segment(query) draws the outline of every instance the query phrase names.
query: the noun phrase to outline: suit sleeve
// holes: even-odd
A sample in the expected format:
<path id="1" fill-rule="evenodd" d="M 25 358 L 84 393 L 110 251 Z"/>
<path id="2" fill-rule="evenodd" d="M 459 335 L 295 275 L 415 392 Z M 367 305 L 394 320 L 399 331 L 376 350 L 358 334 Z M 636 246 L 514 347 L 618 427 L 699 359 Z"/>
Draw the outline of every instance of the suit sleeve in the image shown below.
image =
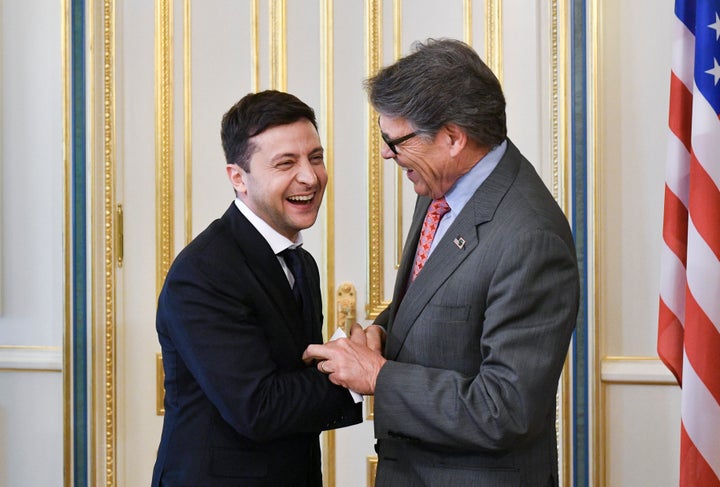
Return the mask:
<path id="1" fill-rule="evenodd" d="M 480 315 L 479 335 L 472 338 L 480 341 L 481 361 L 476 375 L 467 375 L 454 370 L 388 360 L 378 376 L 375 394 L 375 429 L 377 438 L 401 437 L 452 448 L 496 450 L 518 445 L 541 432 L 553 412 L 558 381 L 576 319 L 579 291 L 577 268 L 574 250 L 555 233 L 535 229 L 516 238 L 502 250 L 491 274 L 486 295 L 478 294 L 471 306 L 485 309 Z M 427 347 L 440 346 L 429 342 Z"/>
<path id="2" fill-rule="evenodd" d="M 260 291 L 262 287 L 248 271 L 244 274 L 233 266 L 208 267 L 208 262 L 195 258 L 188 258 L 175 264 L 169 273 L 158 303 L 158 330 L 163 349 L 174 363 L 165 363 L 165 367 L 175 367 L 176 382 L 165 385 L 171 388 L 184 387 L 183 391 L 168 391 L 167 397 L 186 402 L 209 400 L 227 423 L 243 436 L 256 441 L 265 441 L 292 434 L 315 432 L 361 422 L 361 406 L 354 404 L 347 390 L 334 385 L 313 366 L 305 366 L 301 359 L 302 349 L 295 343 L 269 297 Z"/>
<path id="3" fill-rule="evenodd" d="M 380 312 L 373 322 L 373 323 L 382 327 L 386 330 L 387 330 L 387 326 L 389 319 L 390 304 L 389 306 L 384 309 L 384 310 Z"/>

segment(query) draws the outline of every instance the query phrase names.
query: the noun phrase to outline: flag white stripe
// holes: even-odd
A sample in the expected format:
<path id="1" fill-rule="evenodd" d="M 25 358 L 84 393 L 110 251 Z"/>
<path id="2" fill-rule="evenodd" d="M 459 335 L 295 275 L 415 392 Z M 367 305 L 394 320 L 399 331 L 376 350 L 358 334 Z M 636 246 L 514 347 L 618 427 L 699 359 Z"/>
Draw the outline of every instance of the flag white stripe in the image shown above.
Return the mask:
<path id="1" fill-rule="evenodd" d="M 662 245 L 661 254 L 661 270 L 660 293 L 665 305 L 672 311 L 683 325 L 685 321 L 685 269 L 682 262 L 679 259 L 666 245 Z"/>
<path id="2" fill-rule="evenodd" d="M 692 133 L 691 144 L 696 157 L 705 170 L 713 180 L 717 188 L 720 188 L 720 165 L 717 161 L 720 156 L 720 120 L 710 104 L 701 94 L 696 86 L 694 86 L 696 94 L 693 99 Z"/>
<path id="3" fill-rule="evenodd" d="M 687 284 L 694 299 L 720 332 L 720 262 L 707 244 L 698 233 L 692 221 L 692 214 L 688 226 Z"/>
<path id="4" fill-rule="evenodd" d="M 720 430 L 720 406 L 716 401 L 705 385 L 696 374 L 686 355 L 684 355 L 683 366 L 683 378 L 681 412 L 683 424 L 692 442 L 699 451 L 714 472 L 716 476 L 720 477 L 720 439 L 717 434 Z"/>
<path id="5" fill-rule="evenodd" d="M 671 191 L 682 201 L 686 208 L 688 207 L 689 178 L 690 162 L 690 154 L 680 140 L 671 132 L 668 143 L 668 162 L 666 166 L 666 183 Z"/>
<path id="6" fill-rule="evenodd" d="M 686 87 L 691 90 L 694 83 L 693 70 L 693 64 L 695 44 L 695 37 L 677 17 L 674 17 L 672 51 L 672 64 L 671 69 Z"/>

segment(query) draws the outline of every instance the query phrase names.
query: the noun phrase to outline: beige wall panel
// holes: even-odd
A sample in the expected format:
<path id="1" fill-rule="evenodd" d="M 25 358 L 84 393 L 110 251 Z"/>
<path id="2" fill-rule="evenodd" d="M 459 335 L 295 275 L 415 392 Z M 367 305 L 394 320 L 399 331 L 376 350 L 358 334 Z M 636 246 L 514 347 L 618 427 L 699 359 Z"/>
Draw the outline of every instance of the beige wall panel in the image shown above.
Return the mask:
<path id="1" fill-rule="evenodd" d="M 598 95 L 597 159 L 598 222 L 599 324 L 605 337 L 605 354 L 654 356 L 656 347 L 658 301 L 659 264 L 666 153 L 670 60 L 670 36 L 658 34 L 671 31 L 672 0 L 624 2 L 619 0 L 600 1 L 599 64 L 597 75 Z M 652 21 L 648 21 L 648 12 L 653 12 Z"/>
<path id="2" fill-rule="evenodd" d="M 234 194 L 225 172 L 225 159 L 220 139 L 221 118 L 226 111 L 242 97 L 253 90 L 251 63 L 253 53 L 251 35 L 252 18 L 250 1 L 214 0 L 201 2 L 191 1 L 190 28 L 191 51 L 190 55 L 191 93 L 190 103 L 192 171 L 192 236 L 198 235 L 211 221 L 221 216 L 234 198 Z M 176 127 L 182 127 L 182 98 L 176 98 Z M 183 138 L 177 138 L 177 151 L 176 165 L 182 163 Z M 182 46 L 181 30 L 176 34 L 176 53 Z M 176 180 L 182 181 L 182 166 L 177 166 Z M 176 55 L 176 63 L 183 67 L 183 58 Z M 176 83 L 182 87 L 183 79 L 176 76 Z M 179 218 L 175 223 L 182 228 L 182 222 Z M 177 244 L 181 247 L 186 243 L 182 239 Z M 182 12 L 176 12 L 176 17 L 182 17 Z M 267 25 L 263 31 L 267 36 Z"/>
<path id="3" fill-rule="evenodd" d="M 522 7 L 516 2 L 504 2 L 503 7 L 503 87 L 505 91 L 507 106 L 508 135 L 540 173 L 548 187 L 552 188 L 552 166 L 551 153 L 552 135 L 551 130 L 550 67 L 550 19 L 548 2 L 543 1 L 523 2 Z"/>
<path id="4" fill-rule="evenodd" d="M 680 403 L 678 390 L 674 387 L 654 385 L 612 385 L 607 387 L 607 405 L 608 417 L 606 458 L 607 468 L 605 485 L 615 487 L 653 486 L 658 487 L 673 487 L 678 485 L 679 473 L 679 431 Z"/>
<path id="5" fill-rule="evenodd" d="M 117 172 L 116 176 L 117 200 L 124 207 L 124 266 L 117 270 L 116 400 L 116 472 L 118 485 L 148 485 L 160 436 L 161 418 L 155 415 L 155 355 L 159 348 L 154 328 L 154 316 L 157 296 L 155 267 L 156 255 L 155 194 L 156 190 L 155 159 L 155 95 L 154 90 L 155 62 L 154 49 L 155 19 L 154 2 L 135 0 L 117 3 L 117 70 L 116 74 L 117 150 Z"/>
<path id="6" fill-rule="evenodd" d="M 346 281 L 354 283 L 357 288 L 357 319 L 360 323 L 367 324 L 364 313 L 367 295 L 366 286 L 368 258 L 367 243 L 368 208 L 367 203 L 367 119 L 368 115 L 367 100 L 361 83 L 366 77 L 366 44 L 364 22 L 364 2 L 342 2 L 334 1 L 333 31 L 334 71 L 332 75 L 334 95 L 334 117 L 335 219 L 335 261 L 334 276 L 336 284 Z M 335 486 L 366 487 L 366 459 L 368 455 L 374 455 L 372 421 L 366 420 L 363 424 L 335 431 Z"/>
<path id="7" fill-rule="evenodd" d="M 598 3 L 598 67 L 594 78 L 597 91 L 595 144 L 596 166 L 595 194 L 597 205 L 597 316 L 601 339 L 597 350 L 604 356 L 614 356 L 617 377 L 604 376 L 611 384 L 604 387 L 604 415 L 601 421 L 604 441 L 604 485 L 621 486 L 647 485 L 670 486 L 677 485 L 679 460 L 680 396 L 667 371 L 641 358 L 656 356 L 659 270 L 665 165 L 666 159 L 670 55 L 670 30 L 673 8 L 671 0 L 626 2 L 611 0 Z M 647 21 L 647 11 L 654 11 L 651 22 Z M 632 376 L 641 371 L 642 378 Z"/>
<path id="8" fill-rule="evenodd" d="M 61 31 L 61 2 L 0 0 L 0 486 L 28 485 L 61 486 L 63 481 L 63 378 L 61 372 L 65 306 L 64 221 L 63 85 Z"/>
<path id="9" fill-rule="evenodd" d="M 61 345 L 63 333 L 63 223 L 64 197 L 62 93 L 59 1 L 48 5 L 39 0 L 25 2 L 0 1 L 0 158 L 2 165 L 0 181 L 0 238 L 1 274 L 0 345 Z"/>
<path id="10" fill-rule="evenodd" d="M 357 298 L 358 320 L 364 323 L 364 314 L 366 294 L 363 284 L 366 278 L 367 258 L 367 145 L 367 100 L 361 84 L 365 76 L 365 33 L 362 20 L 364 16 L 363 2 L 353 2 L 334 2 L 334 72 L 332 76 L 334 93 L 334 161 L 335 173 L 334 182 L 336 195 L 334 203 L 335 207 L 336 223 L 347 222 L 348 226 L 336 231 L 335 268 L 335 282 L 353 281 L 358 288 Z"/>
<path id="11" fill-rule="evenodd" d="M 184 183 L 182 163 L 184 136 L 178 129 L 183 128 L 185 108 L 190 110 L 191 162 L 192 166 L 191 193 L 192 235 L 197 235 L 213 220 L 220 217 L 235 196 L 225 173 L 225 158 L 220 139 L 220 122 L 224 113 L 238 100 L 253 90 L 253 79 L 251 65 L 253 50 L 251 35 L 252 22 L 250 1 L 213 0 L 209 2 L 190 1 L 190 66 L 185 65 L 187 60 L 177 55 L 174 62 L 183 69 L 184 76 L 190 75 L 190 106 L 184 108 L 181 95 L 176 95 L 176 183 Z M 176 49 L 183 46 L 181 32 L 176 32 Z M 184 88 L 184 79 L 176 75 L 177 89 Z M 179 192 L 176 204 L 184 205 L 185 201 Z M 184 239 L 175 242 L 177 247 L 182 248 L 185 243 Z M 176 10 L 176 17 L 184 17 L 182 12 Z M 176 215 L 182 215 L 184 209 L 178 208 Z"/>
<path id="12" fill-rule="evenodd" d="M 441 2 L 434 0 L 417 0 L 409 1 L 405 0 L 402 4 L 402 53 L 406 54 L 410 51 L 410 47 L 414 41 L 423 41 L 429 38 L 449 37 L 464 40 L 463 32 L 464 20 L 462 0 L 449 0 Z M 384 14 L 386 19 L 385 26 L 385 34 L 388 41 L 384 47 L 384 59 L 386 64 L 393 61 L 392 28 L 392 0 L 386 0 Z M 482 22 L 484 16 L 482 11 L 474 12 L 476 20 Z"/>
<path id="13" fill-rule="evenodd" d="M 286 25 L 287 91 L 297 96 L 315 110 L 318 126 L 321 130 L 325 122 L 323 110 L 322 85 L 323 67 L 321 57 L 321 33 L 320 26 L 321 14 L 319 1 L 303 2 L 286 1 Z M 322 265 L 322 260 L 325 238 L 324 224 L 325 214 L 321 212 L 315 225 L 303 232 L 304 246 Z M 324 147 L 328 147 L 328 142 L 321 132 L 321 141 Z M 261 65 L 268 66 L 268 60 L 261 59 Z"/>
<path id="14" fill-rule="evenodd" d="M 62 439 L 63 435 L 62 376 L 59 372 L 0 371 L 0 451 L 0 486 L 36 486 L 59 487 L 63 485 L 63 458 Z"/>

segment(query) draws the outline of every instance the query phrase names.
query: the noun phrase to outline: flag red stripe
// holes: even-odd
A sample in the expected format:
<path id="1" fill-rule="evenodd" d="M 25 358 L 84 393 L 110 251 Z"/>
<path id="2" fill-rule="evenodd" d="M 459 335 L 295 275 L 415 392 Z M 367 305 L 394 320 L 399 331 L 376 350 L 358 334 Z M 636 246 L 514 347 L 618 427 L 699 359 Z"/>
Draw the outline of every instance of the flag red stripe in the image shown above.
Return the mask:
<path id="1" fill-rule="evenodd" d="M 714 254 L 720 261 L 720 192 L 712 179 L 693 154 L 691 154 L 690 173 L 690 196 L 689 200 L 690 212 L 695 227 L 700 235 Z"/>
<path id="2" fill-rule="evenodd" d="M 694 298 L 690 291 L 686 295 L 686 308 L 684 342 L 685 349 L 687 357 L 697 375 L 718 403 L 720 405 L 720 368 L 717 364 L 720 347 L 720 334 L 716 328 Z"/>
<path id="3" fill-rule="evenodd" d="M 680 482 L 678 483 L 683 487 L 720 487 L 720 481 L 702 455 L 697 449 L 686 432 L 685 428 L 681 424 Z"/>
<path id="4" fill-rule="evenodd" d="M 661 359 L 674 375 L 679 385 L 682 383 L 683 340 L 684 329 L 682 324 L 675 314 L 666 306 L 662 298 L 660 298 L 658 344 L 657 346 L 658 354 Z"/>
<path id="5" fill-rule="evenodd" d="M 671 72 L 669 123 L 670 129 L 686 148 L 689 153 L 691 149 L 691 127 L 693 95 L 674 73 Z"/>
<path id="6" fill-rule="evenodd" d="M 665 188 L 664 208 L 663 229 L 663 237 L 666 244 L 682 263 L 686 267 L 687 257 L 688 212 L 683 203 L 670 189 L 666 183 Z"/>

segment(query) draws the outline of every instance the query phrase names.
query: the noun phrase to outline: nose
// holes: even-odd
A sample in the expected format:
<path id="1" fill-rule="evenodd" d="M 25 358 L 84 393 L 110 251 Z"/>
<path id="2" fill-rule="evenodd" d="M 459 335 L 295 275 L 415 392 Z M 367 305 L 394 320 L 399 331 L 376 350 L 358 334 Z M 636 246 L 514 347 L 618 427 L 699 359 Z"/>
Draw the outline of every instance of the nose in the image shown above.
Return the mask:
<path id="1" fill-rule="evenodd" d="M 381 144 L 381 153 L 380 153 L 382 158 L 388 160 L 393 159 L 396 155 L 389 147 L 384 141 Z"/>
<path id="2" fill-rule="evenodd" d="M 317 184 L 318 180 L 318 176 L 315 170 L 315 166 L 312 165 L 309 160 L 303 160 L 298 166 L 298 170 L 296 175 L 296 179 L 303 184 L 309 186 L 313 186 Z"/>

